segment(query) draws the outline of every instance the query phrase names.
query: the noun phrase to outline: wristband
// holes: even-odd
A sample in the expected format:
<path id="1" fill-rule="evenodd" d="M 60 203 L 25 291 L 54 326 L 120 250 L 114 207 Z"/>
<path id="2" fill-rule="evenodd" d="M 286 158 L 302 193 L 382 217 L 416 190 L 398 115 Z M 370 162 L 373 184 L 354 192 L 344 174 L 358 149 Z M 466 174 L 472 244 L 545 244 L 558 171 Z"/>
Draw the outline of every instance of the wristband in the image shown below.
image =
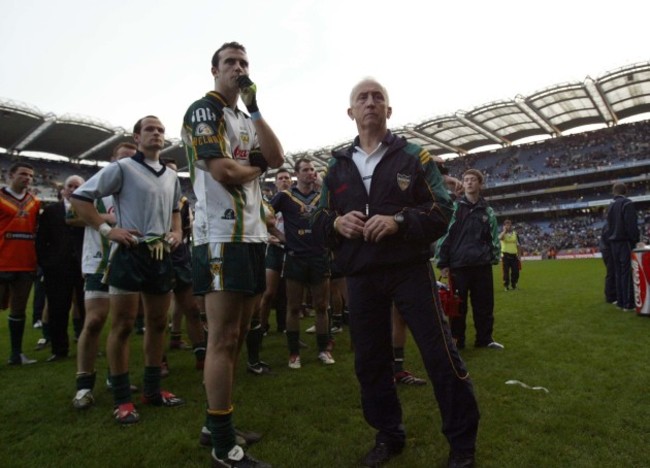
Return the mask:
<path id="1" fill-rule="evenodd" d="M 97 229 L 100 235 L 105 238 L 108 237 L 109 234 L 112 229 L 110 225 L 106 223 L 102 223 Z"/>
<path id="2" fill-rule="evenodd" d="M 337 233 L 338 235 L 337 223 L 340 217 L 341 216 L 337 216 L 334 221 L 333 224 L 333 228 L 336 234 Z"/>
<path id="3" fill-rule="evenodd" d="M 250 115 L 252 121 L 254 122 L 260 120 L 261 120 L 262 116 L 259 110 L 258 111 L 252 112 Z"/>
<path id="4" fill-rule="evenodd" d="M 257 152 L 256 152 L 249 154 L 249 162 L 251 166 L 254 166 L 260 168 L 262 173 L 266 172 L 268 168 L 268 163 L 261 153 Z"/>

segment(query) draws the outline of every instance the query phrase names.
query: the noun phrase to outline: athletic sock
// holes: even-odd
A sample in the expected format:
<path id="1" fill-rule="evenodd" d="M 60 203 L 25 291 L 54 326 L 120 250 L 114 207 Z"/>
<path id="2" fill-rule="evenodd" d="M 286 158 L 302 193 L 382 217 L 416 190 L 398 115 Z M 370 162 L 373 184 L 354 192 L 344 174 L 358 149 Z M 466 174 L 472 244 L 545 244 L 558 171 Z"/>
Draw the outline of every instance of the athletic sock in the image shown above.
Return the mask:
<path id="1" fill-rule="evenodd" d="M 135 326 L 136 332 L 142 332 L 144 329 L 144 315 L 137 314 L 135 321 Z"/>
<path id="2" fill-rule="evenodd" d="M 193 352 L 197 361 L 203 361 L 205 360 L 206 350 L 206 346 L 207 346 L 206 342 L 203 342 L 199 343 L 193 344 Z"/>
<path id="3" fill-rule="evenodd" d="M 22 341 L 24 332 L 25 324 L 25 318 L 15 317 L 10 315 L 8 318 L 8 326 L 10 331 L 11 351 L 12 356 L 19 356 L 22 352 Z"/>
<path id="4" fill-rule="evenodd" d="M 42 322 L 42 327 L 41 329 L 43 338 L 48 341 L 50 341 L 50 329 L 49 322 Z"/>
<path id="5" fill-rule="evenodd" d="M 264 332 L 262 328 L 259 320 L 254 319 L 251 323 L 251 325 L 246 338 L 246 344 L 248 355 L 248 364 L 256 364 L 260 361 L 259 353 Z"/>
<path id="6" fill-rule="evenodd" d="M 394 347 L 393 350 L 394 359 L 393 364 L 394 373 L 403 372 L 404 356 L 404 347 Z"/>
<path id="7" fill-rule="evenodd" d="M 318 351 L 320 352 L 327 351 L 328 344 L 330 340 L 330 334 L 329 332 L 325 334 L 317 334 L 316 338 Z"/>
<path id="8" fill-rule="evenodd" d="M 118 405 L 132 402 L 132 398 L 131 391 L 129 374 L 127 371 L 126 373 L 115 375 L 110 376 L 111 385 L 113 390 L 114 404 Z"/>
<path id="9" fill-rule="evenodd" d="M 332 327 L 341 328 L 343 323 L 343 318 L 342 314 L 333 314 L 332 317 Z"/>
<path id="10" fill-rule="evenodd" d="M 210 410 L 209 408 L 207 412 L 206 425 L 211 434 L 213 448 L 215 453 L 216 457 L 222 460 L 226 459 L 230 450 L 236 445 L 236 441 L 234 429 L 232 422 L 232 415 L 233 409 L 232 406 L 226 410 Z"/>
<path id="11" fill-rule="evenodd" d="M 344 307 L 343 312 L 343 324 L 348 325 L 349 325 L 349 317 L 350 313 L 348 309 Z"/>
<path id="12" fill-rule="evenodd" d="M 75 336 L 78 340 L 83 329 L 84 320 L 81 318 L 73 318 L 73 328 Z"/>
<path id="13" fill-rule="evenodd" d="M 289 331 L 288 329 L 286 333 L 289 352 L 290 355 L 299 355 L 300 351 L 299 337 L 300 333 L 299 331 Z"/>
<path id="14" fill-rule="evenodd" d="M 170 342 L 173 343 L 179 343 L 182 339 L 182 332 L 171 332 L 170 335 Z"/>
<path id="15" fill-rule="evenodd" d="M 96 372 L 89 373 L 85 372 L 80 372 L 82 373 L 77 373 L 76 378 L 76 386 L 77 390 L 88 389 L 93 390 L 95 385 L 96 379 Z"/>
<path id="16" fill-rule="evenodd" d="M 160 394 L 161 370 L 161 366 L 145 366 L 144 370 L 143 387 L 143 394 L 146 396 L 152 396 Z"/>

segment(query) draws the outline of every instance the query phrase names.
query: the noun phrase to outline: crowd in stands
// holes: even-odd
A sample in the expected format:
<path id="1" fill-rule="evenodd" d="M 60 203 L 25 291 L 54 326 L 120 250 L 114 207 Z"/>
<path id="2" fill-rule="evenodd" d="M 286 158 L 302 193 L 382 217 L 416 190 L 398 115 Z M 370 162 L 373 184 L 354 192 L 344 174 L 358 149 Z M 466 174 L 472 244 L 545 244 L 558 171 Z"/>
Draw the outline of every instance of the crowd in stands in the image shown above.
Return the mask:
<path id="1" fill-rule="evenodd" d="M 522 222 L 516 223 L 515 228 L 518 234 L 525 255 L 546 255 L 552 248 L 556 251 L 583 249 L 597 249 L 602 224 L 602 220 L 590 215 L 558 220 L 545 223 L 532 223 Z"/>
<path id="2" fill-rule="evenodd" d="M 481 170 L 486 176 L 488 185 L 533 177 L 552 176 L 570 171 L 593 170 L 647 159 L 650 147 L 650 122 L 642 121 L 593 131 L 581 133 L 485 152 L 474 153 L 447 161 L 446 165 L 450 170 L 451 174 L 457 176 L 470 167 Z"/>
<path id="3" fill-rule="evenodd" d="M 604 216 L 597 214 L 588 214 L 549 221 L 533 222 L 516 222 L 515 227 L 525 256 L 537 256 L 548 257 L 550 251 L 561 252 L 570 252 L 593 253 L 598 252 L 600 235 L 605 221 Z M 641 233 L 641 241 L 650 245 L 650 208 L 638 209 L 638 222 Z"/>

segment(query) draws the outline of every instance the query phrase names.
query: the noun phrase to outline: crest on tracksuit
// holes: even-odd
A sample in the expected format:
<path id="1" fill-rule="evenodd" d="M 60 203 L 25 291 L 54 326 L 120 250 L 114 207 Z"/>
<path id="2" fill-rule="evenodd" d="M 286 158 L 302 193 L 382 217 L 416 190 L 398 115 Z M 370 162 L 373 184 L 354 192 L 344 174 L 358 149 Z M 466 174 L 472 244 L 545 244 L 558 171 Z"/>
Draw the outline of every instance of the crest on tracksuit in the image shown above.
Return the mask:
<path id="1" fill-rule="evenodd" d="M 407 190 L 410 184 L 411 180 L 411 176 L 403 174 L 397 173 L 397 183 L 399 188 L 403 191 Z"/>

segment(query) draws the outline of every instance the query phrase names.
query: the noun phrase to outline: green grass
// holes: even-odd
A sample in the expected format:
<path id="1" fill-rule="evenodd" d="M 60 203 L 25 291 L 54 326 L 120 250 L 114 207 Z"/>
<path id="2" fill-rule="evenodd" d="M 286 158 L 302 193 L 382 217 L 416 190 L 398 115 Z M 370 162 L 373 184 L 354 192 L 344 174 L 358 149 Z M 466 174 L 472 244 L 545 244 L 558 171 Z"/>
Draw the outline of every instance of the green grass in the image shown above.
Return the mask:
<path id="1" fill-rule="evenodd" d="M 495 338 L 507 346 L 504 351 L 466 349 L 462 352 L 473 379 L 482 416 L 478 442 L 477 463 L 478 467 L 650 467 L 650 447 L 647 442 L 650 413 L 650 319 L 623 312 L 605 302 L 602 291 L 604 268 L 600 260 L 524 262 L 520 290 L 506 292 L 500 287 L 499 270 L 495 268 L 496 311 Z M 140 407 L 141 424 L 121 429 L 111 419 L 112 401 L 102 382 L 106 367 L 105 357 L 99 357 L 95 407 L 81 413 L 73 410 L 75 360 L 44 364 L 47 351 L 31 351 L 41 333 L 28 327 L 25 338 L 25 351 L 42 362 L 20 368 L 0 364 L 0 443 L 3 467 L 108 467 L 208 467 L 209 451 L 198 446 L 198 434 L 204 418 L 204 397 L 200 373 L 193 369 L 193 355 L 187 351 L 168 352 L 172 372 L 163 385 L 188 400 L 184 407 L 168 409 Z M 285 336 L 273 333 L 265 341 L 262 355 L 274 368 L 275 376 L 257 377 L 246 373 L 240 363 L 235 395 L 235 422 L 242 428 L 264 432 L 264 440 L 250 449 L 253 455 L 278 467 L 354 467 L 372 444 L 374 434 L 365 423 L 360 410 L 358 388 L 352 369 L 353 360 L 347 335 L 339 335 L 334 353 L 337 364 L 325 368 L 316 361 L 314 337 L 302 335 L 311 348 L 302 352 L 303 367 L 299 372 L 286 368 Z M 438 411 L 429 386 L 399 389 L 408 436 L 407 450 L 387 466 L 394 467 L 443 467 L 449 447 L 441 433 Z M 132 374 L 134 382 L 142 380 L 141 336 L 132 337 Z M 423 367 L 411 340 L 407 349 L 407 368 L 424 377 Z M 512 379 L 549 389 L 549 394 L 504 383 Z M 6 319 L 0 319 L 0 347 L 8 354 Z M 469 325 L 467 341 L 473 343 L 473 328 Z M 302 322 L 303 330 L 313 323 L 308 318 Z"/>

